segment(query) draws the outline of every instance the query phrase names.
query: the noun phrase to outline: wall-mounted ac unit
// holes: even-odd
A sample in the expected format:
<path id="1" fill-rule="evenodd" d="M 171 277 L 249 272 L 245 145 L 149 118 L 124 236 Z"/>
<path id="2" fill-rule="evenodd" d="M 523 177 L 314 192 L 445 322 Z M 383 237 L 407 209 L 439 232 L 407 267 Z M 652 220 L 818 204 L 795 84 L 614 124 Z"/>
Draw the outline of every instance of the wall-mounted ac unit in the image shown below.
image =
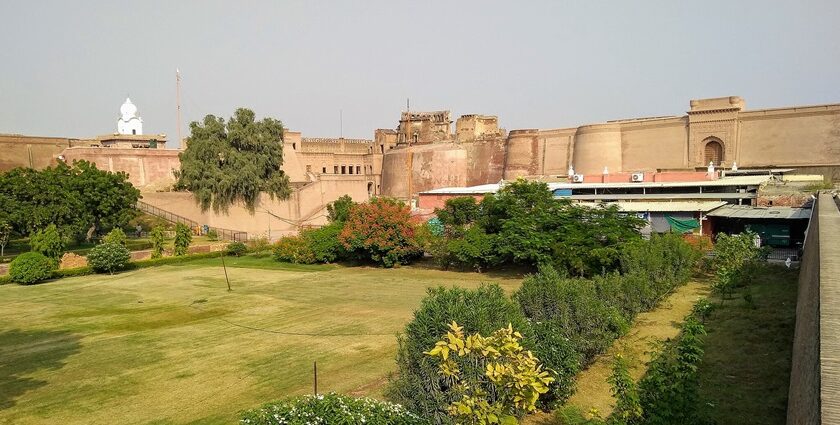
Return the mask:
<path id="1" fill-rule="evenodd" d="M 644 180 L 644 173 L 633 173 L 631 177 L 631 181 L 634 182 L 643 182 Z"/>
<path id="2" fill-rule="evenodd" d="M 580 174 L 574 174 L 572 177 L 572 182 L 577 183 L 582 183 L 584 180 L 584 175 Z"/>

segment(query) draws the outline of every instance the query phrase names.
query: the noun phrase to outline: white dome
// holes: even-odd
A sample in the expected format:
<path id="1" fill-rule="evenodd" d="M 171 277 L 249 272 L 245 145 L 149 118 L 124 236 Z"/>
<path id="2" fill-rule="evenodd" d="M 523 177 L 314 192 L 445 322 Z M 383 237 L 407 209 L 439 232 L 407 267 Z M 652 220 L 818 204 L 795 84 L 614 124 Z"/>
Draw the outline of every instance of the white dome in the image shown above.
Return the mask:
<path id="1" fill-rule="evenodd" d="M 134 135 L 143 135 L 142 126 L 142 118 L 137 116 L 137 108 L 128 97 L 120 108 L 121 117 L 118 119 L 117 126 L 117 130 L 119 134 Z"/>
<path id="2" fill-rule="evenodd" d="M 127 120 L 135 116 L 137 112 L 137 108 L 131 101 L 128 97 L 120 108 L 121 115 L 122 115 L 124 120 L 128 121 Z"/>

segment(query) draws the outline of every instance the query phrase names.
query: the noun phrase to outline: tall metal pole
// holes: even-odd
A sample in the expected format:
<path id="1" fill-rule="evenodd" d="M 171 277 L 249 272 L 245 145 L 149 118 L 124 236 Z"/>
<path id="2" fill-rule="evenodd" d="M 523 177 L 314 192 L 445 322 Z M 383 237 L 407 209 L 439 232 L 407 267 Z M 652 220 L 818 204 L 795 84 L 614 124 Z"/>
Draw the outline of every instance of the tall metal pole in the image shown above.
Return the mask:
<path id="1" fill-rule="evenodd" d="M 176 68 L 176 93 L 177 115 L 177 125 L 178 147 L 183 148 L 182 144 L 183 140 L 181 130 L 181 113 L 180 90 L 180 85 L 181 79 L 180 72 L 178 68 Z"/>

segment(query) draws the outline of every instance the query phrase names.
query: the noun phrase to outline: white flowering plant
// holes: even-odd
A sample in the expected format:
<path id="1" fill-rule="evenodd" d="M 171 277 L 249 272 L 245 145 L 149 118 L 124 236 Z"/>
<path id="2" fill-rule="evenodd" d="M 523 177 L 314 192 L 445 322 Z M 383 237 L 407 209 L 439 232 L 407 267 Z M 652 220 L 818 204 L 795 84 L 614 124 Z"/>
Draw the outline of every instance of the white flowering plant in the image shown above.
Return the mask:
<path id="1" fill-rule="evenodd" d="M 427 421 L 408 411 L 400 405 L 367 398 L 358 398 L 332 393 L 314 396 L 310 395 L 292 398 L 266 404 L 260 408 L 244 412 L 240 421 L 242 425 L 326 425 L 343 424 L 393 425 L 428 425 Z"/>

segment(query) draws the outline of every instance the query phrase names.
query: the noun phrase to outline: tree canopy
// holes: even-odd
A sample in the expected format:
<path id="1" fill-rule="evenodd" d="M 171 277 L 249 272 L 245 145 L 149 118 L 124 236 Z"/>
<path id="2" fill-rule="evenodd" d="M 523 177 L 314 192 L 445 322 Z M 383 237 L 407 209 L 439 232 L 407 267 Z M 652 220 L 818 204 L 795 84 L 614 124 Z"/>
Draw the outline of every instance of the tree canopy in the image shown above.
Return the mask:
<path id="1" fill-rule="evenodd" d="M 139 197 L 139 191 L 128 182 L 128 175 L 121 172 L 115 173 L 99 170 L 90 162 L 78 161 L 71 165 L 62 162 L 55 166 L 40 170 L 21 168 L 14 169 L 0 176 L 0 221 L 7 221 L 17 234 L 28 235 L 54 224 L 63 238 L 82 238 L 92 226 L 95 230 L 112 228 L 126 224 L 136 213 L 135 206 Z"/>
<path id="2" fill-rule="evenodd" d="M 282 143 L 285 129 L 279 120 L 268 117 L 256 122 L 254 111 L 240 107 L 227 122 L 222 118 L 207 114 L 202 123 L 196 122 L 190 124 L 191 135 L 187 138 L 187 148 L 180 154 L 181 168 L 177 175 L 176 189 L 192 191 L 204 211 L 212 207 L 216 211 L 225 211 L 234 202 L 241 201 L 253 213 L 261 192 L 266 192 L 273 198 L 286 199 L 291 193 L 289 179 L 282 169 L 283 160 Z"/>
<path id="3" fill-rule="evenodd" d="M 444 208 L 436 210 L 436 214 L 445 227 L 444 263 L 464 265 L 479 269 L 496 264 L 513 263 L 531 266 L 553 264 L 573 275 L 593 275 L 617 269 L 620 258 L 620 247 L 624 244 L 641 238 L 638 229 L 644 224 L 635 216 L 624 214 L 614 206 L 590 208 L 576 205 L 565 199 L 556 199 L 545 183 L 521 180 L 507 184 L 496 193 L 487 195 L 478 205 L 472 197 L 461 197 L 447 200 Z"/>

